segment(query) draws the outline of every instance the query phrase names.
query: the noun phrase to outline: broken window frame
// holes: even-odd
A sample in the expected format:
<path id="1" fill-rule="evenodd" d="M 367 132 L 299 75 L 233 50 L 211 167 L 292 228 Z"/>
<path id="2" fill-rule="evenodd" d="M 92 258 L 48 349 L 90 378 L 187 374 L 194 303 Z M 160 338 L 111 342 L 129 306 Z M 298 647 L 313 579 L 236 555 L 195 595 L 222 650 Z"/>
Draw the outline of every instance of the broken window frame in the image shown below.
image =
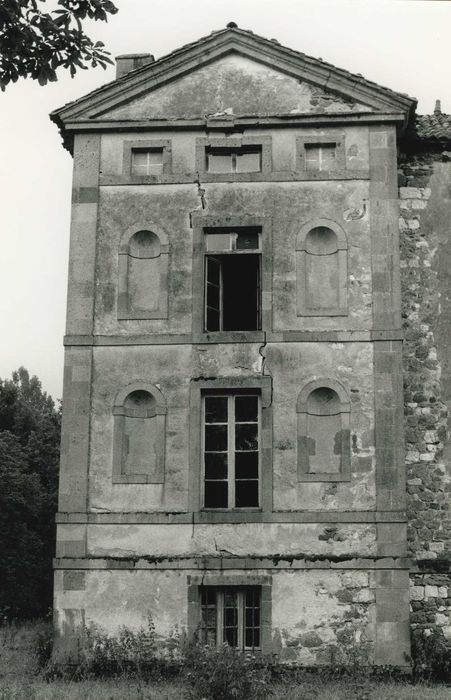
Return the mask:
<path id="1" fill-rule="evenodd" d="M 261 395 L 258 391 L 252 390 L 230 391 L 223 390 L 215 392 L 202 392 L 202 411 L 201 424 L 202 428 L 201 445 L 201 499 L 202 509 L 216 512 L 227 511 L 260 510 L 262 501 L 262 466 L 261 451 L 262 417 Z M 256 452 L 258 460 L 257 478 L 247 479 L 236 479 L 236 452 Z M 227 481 L 227 506 L 205 506 L 206 481 Z M 236 481 L 257 481 L 257 488 L 258 504 L 250 506 L 236 506 Z M 227 450 L 206 450 L 205 444 L 206 438 L 206 430 L 208 425 L 227 425 Z M 236 450 L 236 429 L 236 425 L 257 425 L 257 450 Z M 206 478 L 206 454 L 227 454 L 227 478 L 215 480 Z M 257 421 L 236 421 L 236 397 L 257 397 Z M 210 398 L 223 398 L 227 397 L 227 422 L 206 422 L 206 400 Z"/>
<path id="2" fill-rule="evenodd" d="M 204 260 L 204 300 L 203 323 L 203 332 L 250 332 L 262 330 L 262 236 L 261 227 L 239 226 L 235 227 L 211 227 L 204 230 L 205 245 Z M 256 310 L 256 327 L 247 329 L 224 329 L 224 293 L 223 270 L 223 259 L 232 255 L 247 255 L 258 256 L 257 271 Z M 245 235 L 246 230 L 255 229 L 254 233 L 259 234 L 257 239 L 258 245 L 254 248 L 237 248 L 240 230 Z M 207 235 L 213 240 L 215 235 L 221 235 L 222 233 L 230 235 L 230 250 L 221 249 L 209 250 Z M 218 277 L 219 283 L 215 285 L 209 276 L 209 266 L 212 261 L 218 265 L 219 273 Z M 218 328 L 208 328 L 209 310 L 216 311 L 218 315 Z M 215 306 L 210 303 L 211 299 L 210 287 L 216 287 L 218 291 L 218 304 Z"/>
<path id="3" fill-rule="evenodd" d="M 262 591 L 261 586 L 206 586 L 199 586 L 200 612 L 200 621 L 199 630 L 200 640 L 202 644 L 213 646 L 221 646 L 226 643 L 240 651 L 261 651 L 262 647 Z M 232 609 L 236 610 L 236 623 L 228 626 L 226 618 L 226 595 L 235 596 L 236 604 Z M 231 644 L 227 639 L 227 628 L 234 630 L 236 637 L 236 644 Z M 248 631 L 253 636 L 253 642 L 258 634 L 258 644 L 246 645 Z M 247 610 L 252 610 L 252 625 L 247 624 Z M 252 604 L 248 605 L 248 596 L 253 597 Z M 215 639 L 212 645 L 209 641 L 214 634 Z M 258 614 L 258 623 L 254 620 Z"/>
<path id="4" fill-rule="evenodd" d="M 233 181 L 246 181 L 250 180 L 263 181 L 270 177 L 273 170 L 272 159 L 272 136 L 259 134 L 244 135 L 212 136 L 195 138 L 195 169 L 202 181 L 208 182 Z M 247 149 L 260 150 L 260 170 L 242 171 L 236 169 L 224 172 L 216 172 L 208 170 L 208 150 L 229 149 L 236 152 L 243 152 Z"/>
<path id="5" fill-rule="evenodd" d="M 252 145 L 231 146 L 207 146 L 205 149 L 205 171 L 211 174 L 246 173 L 261 173 L 263 157 L 261 144 Z M 259 157 L 259 167 L 256 169 L 239 169 L 241 157 L 250 154 L 257 154 Z M 227 170 L 218 170 L 212 169 L 211 156 L 221 156 L 226 157 L 227 155 L 230 159 L 230 168 Z"/>

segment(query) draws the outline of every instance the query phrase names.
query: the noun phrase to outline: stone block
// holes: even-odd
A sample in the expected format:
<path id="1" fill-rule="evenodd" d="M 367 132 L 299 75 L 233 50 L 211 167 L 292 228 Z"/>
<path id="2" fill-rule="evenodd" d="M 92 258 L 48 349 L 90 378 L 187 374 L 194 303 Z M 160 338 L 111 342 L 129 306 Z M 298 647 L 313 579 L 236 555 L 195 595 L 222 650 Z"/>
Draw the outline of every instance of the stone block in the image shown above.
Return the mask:
<path id="1" fill-rule="evenodd" d="M 447 626 L 450 621 L 449 616 L 442 613 L 437 613 L 435 616 L 435 624 L 439 626 Z"/>
<path id="2" fill-rule="evenodd" d="M 424 598 L 424 587 L 422 586 L 412 586 L 410 589 L 410 600 L 412 601 L 416 601 L 423 600 Z"/>
<path id="3" fill-rule="evenodd" d="M 433 585 L 426 585 L 425 588 L 425 597 L 428 598 L 437 598 L 439 595 L 438 591 L 438 587 Z"/>
<path id="4" fill-rule="evenodd" d="M 421 199 L 422 195 L 420 188 L 406 187 L 401 187 L 399 190 L 400 198 L 403 199 Z"/>
<path id="5" fill-rule="evenodd" d="M 63 572 L 63 591 L 79 591 L 85 589 L 86 577 L 86 572 L 84 571 L 69 570 Z"/>

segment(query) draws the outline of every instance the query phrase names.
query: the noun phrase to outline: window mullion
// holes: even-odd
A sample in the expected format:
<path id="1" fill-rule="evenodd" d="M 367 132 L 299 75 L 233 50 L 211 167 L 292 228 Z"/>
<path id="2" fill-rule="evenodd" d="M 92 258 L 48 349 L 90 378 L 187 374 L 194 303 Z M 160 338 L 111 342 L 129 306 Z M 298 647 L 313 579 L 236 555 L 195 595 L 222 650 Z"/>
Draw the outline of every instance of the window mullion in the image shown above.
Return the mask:
<path id="1" fill-rule="evenodd" d="M 219 328 L 221 332 L 223 329 L 223 266 L 221 261 L 219 269 Z"/>
<path id="2" fill-rule="evenodd" d="M 258 399 L 257 419 L 258 423 L 258 433 L 257 431 L 258 442 L 258 505 L 259 507 L 263 507 L 262 498 L 262 480 L 263 482 L 262 473 L 262 414 L 261 401 L 261 397 L 259 394 Z"/>
<path id="3" fill-rule="evenodd" d="M 238 626 L 237 635 L 237 646 L 239 650 L 244 650 L 245 646 L 245 637 L 244 633 L 245 617 L 245 610 L 244 599 L 245 595 L 244 591 L 238 591 L 237 596 L 237 628 Z"/>
<path id="4" fill-rule="evenodd" d="M 235 429 L 235 406 L 234 395 L 228 396 L 228 412 L 229 420 L 228 443 L 228 465 L 229 463 L 228 476 L 229 480 L 228 489 L 229 502 L 228 504 L 229 508 L 235 508 Z"/>
<path id="5" fill-rule="evenodd" d="M 217 645 L 220 646 L 224 643 L 224 613 L 223 615 L 224 607 L 224 594 L 222 590 L 217 590 L 216 602 L 217 634 Z"/>

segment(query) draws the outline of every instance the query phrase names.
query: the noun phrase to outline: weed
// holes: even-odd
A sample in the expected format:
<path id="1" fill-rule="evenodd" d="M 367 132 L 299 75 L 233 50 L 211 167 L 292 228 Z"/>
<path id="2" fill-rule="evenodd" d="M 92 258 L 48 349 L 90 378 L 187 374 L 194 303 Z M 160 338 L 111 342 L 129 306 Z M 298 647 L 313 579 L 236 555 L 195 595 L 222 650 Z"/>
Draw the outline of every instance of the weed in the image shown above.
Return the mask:
<path id="1" fill-rule="evenodd" d="M 417 629 L 412 631 L 411 644 L 411 650 L 413 674 L 415 680 L 423 679 L 437 681 L 450 680 L 451 676 L 451 645 L 445 638 L 441 630 L 433 629 Z"/>
<path id="2" fill-rule="evenodd" d="M 187 687 L 187 697 L 191 700 L 200 698 L 207 700 L 264 700 L 272 694 L 270 667 L 261 659 L 244 655 L 239 651 L 226 645 L 217 648 L 213 647 L 203 646 L 196 641 L 192 641 L 184 646 L 183 652 L 184 662 L 184 677 Z"/>

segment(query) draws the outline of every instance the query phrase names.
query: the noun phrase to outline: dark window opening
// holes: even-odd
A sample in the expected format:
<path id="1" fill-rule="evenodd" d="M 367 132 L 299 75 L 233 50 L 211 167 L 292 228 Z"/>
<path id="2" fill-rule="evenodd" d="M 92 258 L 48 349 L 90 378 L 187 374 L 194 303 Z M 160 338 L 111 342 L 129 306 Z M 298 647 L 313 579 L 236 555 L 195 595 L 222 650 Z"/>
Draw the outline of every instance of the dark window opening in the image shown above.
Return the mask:
<path id="1" fill-rule="evenodd" d="M 204 480 L 204 508 L 253 508 L 259 506 L 259 396 L 254 394 L 237 394 L 207 395 L 204 398 L 203 442 Z"/>
<path id="2" fill-rule="evenodd" d="M 202 643 L 211 646 L 219 646 L 225 643 L 240 650 L 258 650 L 261 645 L 261 588 L 256 586 L 228 587 L 221 588 L 212 586 L 201 586 L 201 620 L 200 631 Z"/>
<path id="3" fill-rule="evenodd" d="M 252 252 L 260 250 L 260 230 L 255 228 L 231 231 L 224 229 L 206 231 L 205 288 L 205 302 L 204 331 L 240 331 L 261 330 L 261 254 Z M 207 254 L 211 251 L 218 251 L 213 254 Z"/>
<path id="4" fill-rule="evenodd" d="M 260 172 L 262 168 L 262 150 L 261 146 L 245 146 L 241 147 L 206 147 L 206 165 L 207 171 L 212 173 L 255 172 Z"/>

